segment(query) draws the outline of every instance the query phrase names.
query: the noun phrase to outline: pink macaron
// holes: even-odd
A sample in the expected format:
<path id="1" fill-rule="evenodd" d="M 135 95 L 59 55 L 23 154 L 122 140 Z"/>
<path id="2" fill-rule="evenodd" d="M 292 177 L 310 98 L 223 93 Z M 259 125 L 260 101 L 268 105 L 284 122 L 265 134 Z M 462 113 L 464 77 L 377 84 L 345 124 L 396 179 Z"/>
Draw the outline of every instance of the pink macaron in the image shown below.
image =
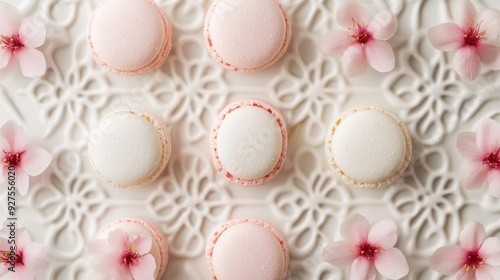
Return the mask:
<path id="1" fill-rule="evenodd" d="M 212 57 L 227 69 L 244 72 L 250 72 L 259 71 L 269 67 L 279 60 L 286 51 L 291 39 L 291 26 L 289 18 L 284 8 L 278 0 L 230 0 L 215 0 L 207 13 L 204 30 L 205 42 Z"/>
<path id="2" fill-rule="evenodd" d="M 210 146 L 214 166 L 228 181 L 244 186 L 258 186 L 266 183 L 275 177 L 281 169 L 286 158 L 288 139 L 285 122 L 279 111 L 269 104 L 261 100 L 255 99 L 246 99 L 232 103 L 222 110 L 211 131 Z"/>
<path id="3" fill-rule="evenodd" d="M 163 64 L 171 49 L 172 28 L 164 12 L 151 0 L 105 0 L 96 8 L 91 17 L 88 27 L 88 43 L 92 56 L 97 63 L 110 71 L 120 74 L 133 76 L 148 73 L 158 68 Z"/>
<path id="4" fill-rule="evenodd" d="M 90 278 L 95 279 L 161 279 L 166 268 L 169 258 L 167 242 L 162 232 L 152 223 L 143 219 L 133 218 L 125 218 L 113 222 L 102 228 L 97 234 L 94 240 L 90 241 L 87 246 L 87 250 L 90 258 Z"/>
<path id="5" fill-rule="evenodd" d="M 207 244 L 205 256 L 208 268 L 212 275 L 212 280 L 253 280 L 257 279 L 262 280 L 282 280 L 286 278 L 289 260 L 289 255 L 288 248 L 280 232 L 266 222 L 260 220 L 247 218 L 231 220 L 220 226 L 213 234 Z"/>

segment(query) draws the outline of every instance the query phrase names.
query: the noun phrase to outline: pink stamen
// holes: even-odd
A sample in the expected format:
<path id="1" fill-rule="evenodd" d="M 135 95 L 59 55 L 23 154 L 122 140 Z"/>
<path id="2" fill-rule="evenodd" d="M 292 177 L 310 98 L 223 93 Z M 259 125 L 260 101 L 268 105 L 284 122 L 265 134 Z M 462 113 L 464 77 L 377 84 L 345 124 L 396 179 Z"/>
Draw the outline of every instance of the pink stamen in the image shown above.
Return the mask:
<path id="1" fill-rule="evenodd" d="M 12 51 L 14 51 L 20 48 L 24 47 L 24 44 L 21 42 L 19 34 L 15 34 L 9 37 L 7 36 L 0 35 L 0 45 L 2 49 L 6 49 Z"/>
<path id="2" fill-rule="evenodd" d="M 500 148 L 498 151 L 494 152 L 492 152 L 486 156 L 483 160 L 483 165 L 488 167 L 494 169 L 500 168 Z"/>
<path id="3" fill-rule="evenodd" d="M 350 38 L 354 41 L 359 43 L 363 46 L 369 41 L 371 37 L 370 33 L 366 30 L 366 26 L 364 26 L 363 22 L 358 23 L 356 20 L 352 19 L 353 23 L 353 27 L 348 29 L 352 32 L 348 37 L 349 38 Z"/>
<path id="4" fill-rule="evenodd" d="M 464 268 L 468 271 L 471 270 L 482 269 L 482 266 L 484 262 L 483 258 L 477 253 L 479 252 L 469 252 L 465 261 L 465 263 L 463 267 Z"/>
<path id="5" fill-rule="evenodd" d="M 464 44 L 472 46 L 477 46 L 477 44 L 481 42 L 484 39 L 487 32 L 487 28 L 481 31 L 481 23 L 478 23 L 473 27 L 469 25 L 465 31 L 464 34 Z"/>
<path id="6" fill-rule="evenodd" d="M 123 264 L 126 265 L 130 265 L 138 261 L 137 259 L 141 257 L 141 256 L 135 248 L 135 246 L 131 246 L 133 247 L 129 247 L 126 251 L 123 251 L 122 258 Z"/>
<path id="7" fill-rule="evenodd" d="M 2 161 L 3 161 L 5 165 L 10 166 L 16 166 L 19 164 L 20 160 L 20 153 L 10 153 L 3 151 L 5 155 L 5 156 Z"/>
<path id="8" fill-rule="evenodd" d="M 378 251 L 379 247 L 375 247 L 369 244 L 366 243 L 359 246 L 359 257 L 364 258 L 371 260 L 374 260 L 376 253 L 378 253 Z M 353 246 L 355 246 L 354 244 Z"/>

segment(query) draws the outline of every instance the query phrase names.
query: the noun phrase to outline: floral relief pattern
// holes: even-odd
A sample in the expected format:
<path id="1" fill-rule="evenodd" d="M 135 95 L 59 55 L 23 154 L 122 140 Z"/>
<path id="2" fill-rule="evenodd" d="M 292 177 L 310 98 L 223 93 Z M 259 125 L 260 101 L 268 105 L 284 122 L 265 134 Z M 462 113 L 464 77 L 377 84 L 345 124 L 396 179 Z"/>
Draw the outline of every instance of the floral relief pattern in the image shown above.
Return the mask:
<path id="1" fill-rule="evenodd" d="M 269 196 L 273 211 L 285 221 L 289 221 L 285 225 L 286 230 L 289 234 L 288 240 L 288 244 L 291 248 L 291 254 L 299 257 L 303 257 L 308 255 L 316 248 L 317 244 L 330 239 L 323 231 L 324 228 L 330 228 L 332 223 L 337 226 L 349 208 L 345 202 L 349 201 L 351 194 L 339 184 L 332 173 L 326 173 L 317 169 L 321 164 L 315 153 L 310 150 L 305 149 L 298 151 L 293 161 L 295 169 L 289 183 L 272 191 Z M 301 164 L 305 162 L 309 164 Z"/>
<path id="2" fill-rule="evenodd" d="M 489 236 L 500 237 L 500 203 L 484 189 L 468 190 L 459 181 L 466 162 L 456 150 L 457 135 L 462 132 L 475 130 L 482 119 L 491 118 L 500 122 L 500 72 L 484 69 L 474 82 L 465 81 L 453 69 L 452 56 L 434 49 L 427 36 L 429 27 L 453 20 L 457 0 L 443 1 L 401 0 L 354 0 L 371 11 L 388 10 L 399 22 L 397 33 L 389 41 L 396 57 L 396 69 L 384 74 L 369 71 L 361 78 L 348 78 L 340 60 L 324 56 L 317 49 L 318 38 L 339 24 L 335 18 L 339 0 L 281 0 L 292 22 L 293 35 L 289 49 L 275 65 L 259 73 L 237 73 L 225 70 L 211 58 L 203 40 L 204 15 L 214 0 L 154 0 L 171 21 L 173 29 L 173 48 L 165 63 L 153 73 L 136 77 L 121 76 L 108 72 L 93 61 L 86 42 L 87 23 L 92 12 L 101 1 L 5 0 L 19 9 L 24 16 L 34 15 L 45 23 L 47 31 L 46 42 L 39 49 L 44 53 L 48 68 L 44 76 L 30 80 L 17 73 L 0 85 L 0 126 L 12 119 L 24 127 L 30 142 L 46 149 L 53 157 L 52 163 L 42 175 L 33 177 L 28 196 L 17 198 L 19 224 L 28 229 L 34 240 L 45 245 L 50 267 L 36 276 L 41 280 L 88 279 L 89 261 L 85 247 L 103 225 L 116 219 L 136 216 L 153 221 L 161 230 L 169 242 L 170 258 L 163 280 L 210 279 L 203 252 L 212 230 L 228 219 L 246 217 L 264 219 L 281 231 L 290 250 L 290 262 L 287 280 L 326 280 L 347 278 L 347 270 L 334 267 L 322 260 L 322 249 L 330 242 L 340 239 L 339 227 L 343 220 L 358 212 L 372 221 L 390 218 L 398 225 L 398 247 L 406 257 L 410 270 L 405 280 L 444 279 L 429 268 L 428 259 L 437 248 L 458 243 L 459 230 L 466 221 L 477 220 L 484 225 Z M 352 107 L 375 105 L 392 111 L 407 126 L 413 141 L 413 157 L 408 169 L 394 185 L 381 189 L 361 189 L 349 187 L 329 167 L 324 155 L 325 131 L 336 116 Z M 211 127 L 218 114 L 230 101 L 251 97 L 263 98 L 281 110 L 287 123 L 289 146 L 284 168 L 273 181 L 259 188 L 245 188 L 232 185 L 224 180 L 212 166 L 208 140 Z M 86 153 L 89 132 L 101 117 L 118 107 L 142 110 L 158 116 L 169 126 L 173 145 L 172 158 L 158 179 L 144 188 L 129 190 L 113 188 L 100 181 L 93 171 Z M 500 4 L 490 0 L 475 0 L 476 9 L 500 9 Z M 6 218 L 7 196 L 0 192 L 0 217 Z M 235 5 L 240 0 L 220 0 Z"/>
<path id="3" fill-rule="evenodd" d="M 278 75 L 271 83 L 272 87 L 270 90 L 273 99 L 284 111 L 292 125 L 302 124 L 309 141 L 318 145 L 323 142 L 327 123 L 333 118 L 334 114 L 340 114 L 340 109 L 348 95 L 344 89 L 346 83 L 340 74 L 339 65 L 332 59 L 326 58 L 317 52 L 311 54 L 310 49 L 315 47 L 315 39 L 309 36 L 303 36 L 297 35 L 294 40 L 291 52 L 297 55 L 285 57 L 283 62 L 286 67 L 282 68 L 283 75 Z"/>
<path id="4" fill-rule="evenodd" d="M 214 183 L 215 179 L 209 163 L 204 159 L 192 153 L 182 153 L 172 159 L 167 171 L 170 176 L 159 183 L 160 187 L 155 190 L 149 197 L 147 206 L 150 213 L 165 226 L 163 230 L 169 235 L 170 252 L 176 255 L 193 258 L 200 255 L 205 248 L 207 223 L 214 224 L 224 222 L 229 216 L 231 208 L 228 204 L 230 194 L 223 188 Z"/>

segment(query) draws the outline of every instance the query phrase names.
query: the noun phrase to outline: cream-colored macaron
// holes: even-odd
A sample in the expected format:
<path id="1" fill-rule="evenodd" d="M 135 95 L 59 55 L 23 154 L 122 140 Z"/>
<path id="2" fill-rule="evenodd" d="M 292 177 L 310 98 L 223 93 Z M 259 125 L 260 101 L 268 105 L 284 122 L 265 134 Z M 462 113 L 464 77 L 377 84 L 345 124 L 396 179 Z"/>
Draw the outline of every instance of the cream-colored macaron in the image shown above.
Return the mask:
<path id="1" fill-rule="evenodd" d="M 326 136 L 326 153 L 327 159 L 333 169 L 337 171 L 344 181 L 354 186 L 361 187 L 383 187 L 391 184 L 400 177 L 409 164 L 412 153 L 411 138 L 404 124 L 391 113 L 376 107 L 356 107 L 341 114 L 339 118 L 332 124 Z"/>
<path id="2" fill-rule="evenodd" d="M 89 159 L 94 170 L 99 178 L 115 187 L 128 188 L 144 186 L 157 178 L 164 169 L 170 159 L 171 151 L 171 143 L 168 130 L 162 121 L 151 115 L 142 112 L 130 110 L 119 110 L 111 113 L 102 118 L 90 135 L 88 147 Z"/>

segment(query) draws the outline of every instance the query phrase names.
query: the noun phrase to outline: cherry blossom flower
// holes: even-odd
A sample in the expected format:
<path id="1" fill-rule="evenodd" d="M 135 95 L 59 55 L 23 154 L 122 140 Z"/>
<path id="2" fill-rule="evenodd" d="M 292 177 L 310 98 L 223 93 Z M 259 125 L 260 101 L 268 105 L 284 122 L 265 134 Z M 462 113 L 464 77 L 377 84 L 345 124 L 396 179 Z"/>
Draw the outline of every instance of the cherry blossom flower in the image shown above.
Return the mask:
<path id="1" fill-rule="evenodd" d="M 346 29 L 334 29 L 325 35 L 320 39 L 318 47 L 320 51 L 327 55 L 341 57 L 347 75 L 352 76 L 359 76 L 364 74 L 369 64 L 371 67 L 380 72 L 388 72 L 395 68 L 395 56 L 392 47 L 387 41 L 395 34 L 398 25 L 397 20 L 393 15 L 386 11 L 380 11 L 373 16 L 362 6 L 351 0 L 340 1 L 336 14 L 337 22 Z"/>
<path id="2" fill-rule="evenodd" d="M 27 140 L 27 136 L 23 129 L 14 122 L 16 121 L 9 121 L 0 128 L 0 158 L 2 161 L 0 164 L 3 164 L 0 174 L 0 182 L 5 181 L 9 175 L 9 171 L 14 173 L 15 181 L 15 185 L 21 195 L 26 195 L 29 188 L 29 176 L 39 176 L 49 165 L 52 158 L 50 154 L 43 148 L 33 145 L 28 145 Z"/>
<path id="3" fill-rule="evenodd" d="M 437 25 L 428 30 L 428 35 L 429 39 L 433 46 L 442 51 L 456 51 L 453 61 L 455 71 L 466 80 L 475 80 L 480 74 L 481 63 L 488 65 L 492 70 L 500 70 L 500 45 L 496 40 L 499 33 L 499 12 L 491 10 L 486 10 L 478 14 L 470 0 L 460 0 L 456 16 L 457 23 L 445 23 Z"/>
<path id="4" fill-rule="evenodd" d="M 154 279 L 156 264 L 154 257 L 149 253 L 152 246 L 152 238 L 148 233 L 139 231 L 131 231 L 127 232 L 120 228 L 110 232 L 106 239 L 95 239 L 88 244 L 87 249 L 90 256 L 91 279 L 125 279 L 146 280 Z"/>
<path id="5" fill-rule="evenodd" d="M 24 76 L 31 77 L 38 77 L 43 75 L 46 70 L 46 61 L 41 51 L 34 49 L 44 44 L 46 35 L 46 30 L 44 25 L 33 18 L 22 20 L 20 13 L 15 7 L 4 2 L 0 2 L 0 80 L 7 78 L 14 70 L 17 62 Z"/>
<path id="6" fill-rule="evenodd" d="M 0 278 L 6 274 L 11 274 L 13 280 L 27 280 L 36 279 L 35 274 L 47 268 L 49 263 L 44 245 L 37 242 L 32 242 L 31 238 L 27 230 L 22 228 L 23 229 L 18 229 L 16 236 L 16 242 L 17 248 L 11 253 L 11 245 L 6 238 L 0 238 Z M 13 267 L 14 271 L 9 270 L 9 267 Z"/>
<path id="7" fill-rule="evenodd" d="M 340 235 L 347 240 L 334 242 L 326 246 L 323 250 L 323 260 L 339 267 L 350 266 L 349 279 L 375 279 L 376 275 L 376 270 L 385 277 L 391 279 L 400 279 L 409 273 L 409 267 L 405 257 L 399 249 L 393 248 L 397 240 L 397 228 L 395 222 L 389 219 L 380 220 L 370 225 L 366 218 L 356 213 L 354 216 L 345 220 L 340 226 Z"/>
<path id="8" fill-rule="evenodd" d="M 489 187 L 489 192 L 495 197 L 500 198 L 500 123 L 490 119 L 485 119 L 480 124 L 477 133 L 471 132 L 465 132 L 458 135 L 457 144 L 458 151 L 468 162 L 464 170 L 462 177 L 462 182 L 466 189 L 476 189 L 482 187 L 487 180 Z"/>
<path id="9" fill-rule="evenodd" d="M 429 260 L 429 264 L 432 269 L 444 275 L 452 275 L 456 274 L 456 279 L 479 279 L 477 280 L 496 279 L 500 274 L 500 239 L 495 237 L 486 238 L 486 232 L 484 226 L 477 222 L 467 222 L 463 227 L 459 236 L 460 246 L 448 246 L 442 247 L 436 250 Z"/>

